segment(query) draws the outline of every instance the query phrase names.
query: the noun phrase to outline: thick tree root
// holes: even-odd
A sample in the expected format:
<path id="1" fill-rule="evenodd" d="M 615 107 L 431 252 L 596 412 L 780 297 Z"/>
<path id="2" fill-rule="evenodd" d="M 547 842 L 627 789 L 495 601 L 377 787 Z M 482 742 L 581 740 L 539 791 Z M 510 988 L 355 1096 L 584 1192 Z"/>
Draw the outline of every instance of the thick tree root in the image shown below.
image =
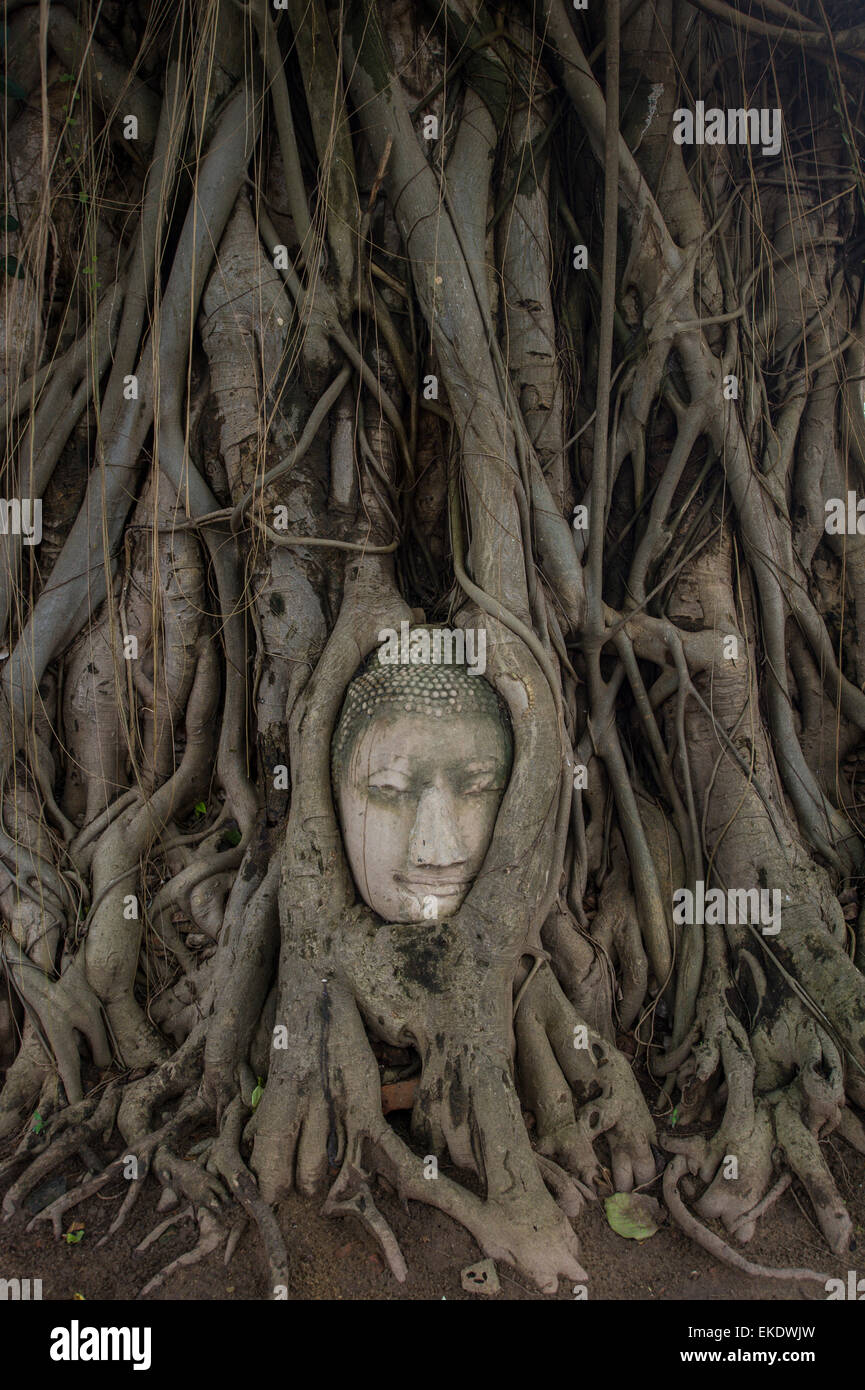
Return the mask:
<path id="1" fill-rule="evenodd" d="M 776 995 L 775 1009 L 750 1036 L 728 1006 L 732 992 L 728 973 L 713 947 L 714 963 L 707 970 L 697 1009 L 698 1039 L 678 1075 L 682 1093 L 679 1123 L 709 1118 L 722 1076 L 726 1090 L 722 1122 L 710 1139 L 669 1134 L 662 1142 L 669 1151 L 688 1154 L 693 1170 L 707 1186 L 696 1207 L 701 1218 L 720 1219 L 742 1244 L 753 1236 L 758 1218 L 766 1209 L 780 1157 L 805 1186 L 829 1248 L 840 1256 L 848 1251 L 853 1226 L 818 1143 L 840 1124 L 844 1105 L 843 1069 L 836 1046 L 794 995 Z M 750 965 L 748 981 L 757 967 Z"/>
<path id="2" fill-rule="evenodd" d="M 651 1146 L 655 1139 L 655 1129 L 627 1060 L 605 1039 L 584 1024 L 565 997 L 550 969 L 543 964 L 532 978 L 518 1006 L 515 1024 L 521 1081 L 527 1105 L 535 1111 L 539 1151 L 575 1175 L 592 1191 L 604 1184 L 608 1190 L 627 1191 L 652 1181 L 657 1173 Z M 603 1176 L 592 1145 L 603 1135 L 610 1151 L 611 1172 Z"/>

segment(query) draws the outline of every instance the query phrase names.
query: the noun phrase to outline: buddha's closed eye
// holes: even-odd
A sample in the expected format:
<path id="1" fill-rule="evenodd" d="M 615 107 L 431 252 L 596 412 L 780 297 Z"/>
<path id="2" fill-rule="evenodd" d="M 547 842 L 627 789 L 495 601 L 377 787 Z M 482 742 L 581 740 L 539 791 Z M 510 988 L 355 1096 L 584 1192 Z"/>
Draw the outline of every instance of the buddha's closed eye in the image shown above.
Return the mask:
<path id="1" fill-rule="evenodd" d="M 496 768 L 476 773 L 463 780 L 454 778 L 451 787 L 452 794 L 459 796 L 475 796 L 493 792 L 500 793 L 503 788 L 503 781 Z M 416 794 L 424 790 L 424 785 L 417 786 L 413 779 L 395 774 L 376 774 L 370 778 L 367 785 L 370 792 L 385 799 L 411 794 Z"/>
<path id="2" fill-rule="evenodd" d="M 369 791 L 384 798 L 393 797 L 405 794 L 411 791 L 413 786 L 411 779 L 398 772 L 381 772 L 370 776 L 368 783 Z"/>
<path id="3" fill-rule="evenodd" d="M 387 800 L 396 798 L 408 794 L 410 788 L 388 784 L 370 784 L 369 789 L 374 796 Z"/>
<path id="4" fill-rule="evenodd" d="M 493 791 L 502 792 L 504 785 L 503 769 L 494 763 L 486 766 L 470 766 L 463 771 L 463 775 L 459 783 L 459 791 L 461 795 L 477 795 Z"/>

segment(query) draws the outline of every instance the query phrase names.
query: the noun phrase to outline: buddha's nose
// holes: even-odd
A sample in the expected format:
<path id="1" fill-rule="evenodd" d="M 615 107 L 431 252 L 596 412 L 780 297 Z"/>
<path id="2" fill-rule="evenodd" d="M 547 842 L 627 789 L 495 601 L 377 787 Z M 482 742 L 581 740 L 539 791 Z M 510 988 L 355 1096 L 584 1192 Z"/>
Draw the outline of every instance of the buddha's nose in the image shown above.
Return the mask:
<path id="1" fill-rule="evenodd" d="M 421 794 L 409 842 L 409 856 L 413 864 L 434 867 L 446 867 L 464 862 L 467 856 L 466 850 L 456 829 L 453 798 L 439 787 L 429 787 Z"/>

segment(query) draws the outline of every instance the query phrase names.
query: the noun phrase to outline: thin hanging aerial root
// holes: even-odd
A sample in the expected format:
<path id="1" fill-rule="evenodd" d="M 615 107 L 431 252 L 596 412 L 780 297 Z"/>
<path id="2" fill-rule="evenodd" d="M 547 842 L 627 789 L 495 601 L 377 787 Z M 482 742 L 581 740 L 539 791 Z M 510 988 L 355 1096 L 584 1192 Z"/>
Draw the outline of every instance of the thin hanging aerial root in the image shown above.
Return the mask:
<path id="1" fill-rule="evenodd" d="M 396 1239 L 390 1227 L 375 1205 L 365 1175 L 351 1164 L 346 1163 L 332 1188 L 322 1209 L 324 1216 L 351 1216 L 357 1219 L 378 1243 L 387 1265 L 398 1282 L 403 1283 L 407 1277 L 408 1269 Z"/>
<path id="2" fill-rule="evenodd" d="M 226 1230 L 206 1208 L 198 1208 L 194 1214 L 199 1228 L 199 1240 L 193 1249 L 178 1257 L 161 1269 L 144 1287 L 138 1295 L 139 1299 L 145 1298 L 161 1287 L 176 1270 L 189 1267 L 199 1263 L 219 1247 L 226 1238 Z"/>
<path id="3" fill-rule="evenodd" d="M 688 1236 L 715 1258 L 752 1276 L 793 1281 L 809 1281 L 819 1283 L 825 1287 L 831 1276 L 805 1268 L 771 1268 L 753 1263 L 735 1251 L 719 1236 L 700 1223 L 687 1208 L 678 1191 L 679 1181 L 688 1169 L 687 1161 L 683 1155 L 677 1155 L 666 1167 L 663 1178 L 663 1193 L 665 1202 L 672 1217 Z"/>

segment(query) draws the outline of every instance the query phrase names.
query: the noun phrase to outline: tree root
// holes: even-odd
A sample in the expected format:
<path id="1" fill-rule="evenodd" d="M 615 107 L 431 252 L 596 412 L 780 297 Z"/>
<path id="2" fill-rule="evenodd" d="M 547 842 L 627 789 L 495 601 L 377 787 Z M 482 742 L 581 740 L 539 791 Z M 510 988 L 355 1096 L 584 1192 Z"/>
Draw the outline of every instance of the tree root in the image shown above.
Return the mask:
<path id="1" fill-rule="evenodd" d="M 663 1180 L 664 1200 L 673 1218 L 689 1236 L 710 1254 L 735 1268 L 755 1277 L 817 1282 L 825 1286 L 831 1276 L 803 1268 L 771 1268 L 754 1264 L 732 1249 L 717 1235 L 706 1228 L 688 1211 L 678 1192 L 679 1181 L 687 1169 L 687 1159 L 681 1154 L 675 1156 L 665 1169 Z"/>
<path id="2" fill-rule="evenodd" d="M 101 1069 L 110 1065 L 111 1054 L 98 1000 L 86 977 L 83 956 L 77 956 L 59 978 L 53 979 L 25 956 L 12 954 L 4 942 L 0 948 L 0 956 L 22 999 L 38 1020 L 47 1041 L 69 1101 L 74 1103 L 83 1097 L 76 1032 L 87 1037 L 93 1059 Z"/>
<path id="3" fill-rule="evenodd" d="M 195 1212 L 199 1233 L 199 1240 L 193 1249 L 171 1261 L 153 1276 L 137 1295 L 139 1299 L 146 1298 L 163 1286 L 176 1270 L 190 1267 L 200 1262 L 219 1247 L 226 1238 L 226 1230 L 206 1208 L 198 1208 Z M 143 1245 L 137 1248 L 136 1254 L 142 1250 Z"/>
<path id="4" fill-rule="evenodd" d="M 270 1286 L 276 1298 L 278 1289 L 287 1288 L 289 1281 L 289 1263 L 284 1241 L 276 1217 L 261 1195 L 253 1177 L 241 1158 L 239 1144 L 246 1108 L 239 1097 L 230 1103 L 224 1114 L 220 1133 L 209 1152 L 208 1167 L 219 1174 L 249 1219 L 255 1224 L 263 1242 L 267 1260 Z M 229 1238 L 230 1249 L 226 1250 L 226 1264 L 242 1232 L 242 1225 L 235 1235 L 234 1228 Z"/>
<path id="5" fill-rule="evenodd" d="M 111 1223 L 107 1232 L 97 1243 L 97 1248 L 107 1243 L 126 1223 L 129 1219 L 135 1206 L 143 1191 L 144 1183 L 140 1179 L 130 1181 L 128 1191 L 115 1218 Z"/>
<path id="6" fill-rule="evenodd" d="M 712 1102 L 721 1099 L 720 1078 L 726 1089 L 722 1122 L 710 1139 L 669 1134 L 662 1141 L 667 1150 L 687 1155 L 692 1169 L 707 1186 L 695 1207 L 701 1218 L 720 1219 L 743 1245 L 753 1236 L 758 1217 L 771 1207 L 783 1189 L 771 1180 L 781 1157 L 805 1187 L 830 1250 L 841 1256 L 848 1250 L 853 1226 L 819 1146 L 819 1141 L 840 1124 L 844 1099 L 843 1072 L 838 1050 L 794 994 L 775 994 L 773 1009 L 749 1035 L 728 1004 L 734 992 L 716 943 L 710 940 L 710 963 L 698 1001 L 696 1024 L 700 1037 L 678 1075 L 682 1093 L 678 1117 L 682 1124 L 709 1119 Z M 756 990 L 762 977 L 754 984 L 753 970 L 742 987 Z M 728 1171 L 729 1160 L 735 1160 L 735 1171 Z M 739 964 L 748 958 L 742 951 Z"/>
<path id="7" fill-rule="evenodd" d="M 113 1128 L 120 1100 L 119 1086 L 115 1083 L 110 1085 L 98 1096 L 89 1098 L 78 1107 L 71 1107 L 57 1116 L 56 1123 L 49 1127 L 48 1143 L 44 1151 L 29 1164 L 25 1171 L 7 1191 L 0 1206 L 5 1220 L 13 1219 L 20 1211 L 24 1198 L 58 1166 L 80 1150 L 81 1145 L 99 1137 L 105 1143 Z"/>
<path id="8" fill-rule="evenodd" d="M 402 1268 L 381 1223 L 370 1217 L 362 1187 L 366 1173 L 379 1172 L 401 1196 L 436 1206 L 472 1232 L 485 1254 L 516 1266 L 544 1292 L 555 1292 L 559 1276 L 585 1281 L 576 1238 L 566 1219 L 546 1191 L 508 1078 L 507 1063 L 469 1047 L 463 1057 L 451 1052 L 451 1094 L 459 1097 L 460 1121 L 447 1120 L 441 1136 L 452 1154 L 481 1167 L 487 1195 L 483 1200 L 436 1170 L 434 1178 L 425 1176 L 425 1164 L 392 1130 L 382 1115 L 379 1073 L 352 996 L 334 981 L 327 985 L 327 1015 L 319 1007 L 323 985 L 315 969 L 298 960 L 291 976 L 295 997 L 287 1017 L 290 1035 L 309 1039 L 308 1046 L 274 1053 L 274 1062 L 253 1125 L 255 1140 L 252 1162 L 265 1200 L 272 1203 L 293 1187 L 310 1194 L 318 1190 L 332 1162 L 348 1168 L 347 1186 L 354 1215 L 371 1219 L 373 1233 L 397 1268 Z M 419 1087 L 414 1116 L 426 1125 L 437 1120 Z M 430 1093 L 438 1092 L 438 1065 L 426 1064 L 424 1078 Z M 471 1135 L 484 1136 L 472 1153 Z M 322 1058 L 326 1058 L 326 1079 L 322 1086 Z M 345 1191 L 338 1181 L 335 1201 Z"/>
<path id="9" fill-rule="evenodd" d="M 77 1186 L 37 1213 L 27 1225 L 26 1230 L 30 1233 L 40 1221 L 50 1221 L 56 1238 L 62 1236 L 62 1218 L 66 1212 L 99 1191 L 123 1171 L 124 1160 L 120 1158 L 115 1160 L 100 1172 L 81 1182 Z"/>
<path id="10" fill-rule="evenodd" d="M 398 1282 L 403 1283 L 407 1277 L 408 1269 L 396 1239 L 390 1227 L 375 1205 L 366 1175 L 352 1164 L 345 1162 L 336 1181 L 328 1194 L 322 1213 L 329 1216 L 348 1216 L 357 1219 L 378 1244 L 387 1265 Z"/>
<path id="11" fill-rule="evenodd" d="M 195 1220 L 195 1209 L 191 1204 L 184 1208 L 178 1208 L 154 1227 L 135 1248 L 134 1253 L 139 1255 L 143 1253 L 165 1233 L 185 1219 Z"/>
<path id="12" fill-rule="evenodd" d="M 526 1089 L 526 1099 L 536 1118 L 540 1154 L 557 1162 L 594 1192 L 602 1181 L 616 1191 L 628 1191 L 653 1180 L 657 1173 L 651 1147 L 656 1131 L 627 1060 L 600 1035 L 583 1023 L 564 995 L 550 969 L 544 964 L 528 985 L 515 1019 L 521 1083 Z M 609 1147 L 613 1174 L 603 1178 L 592 1145 L 603 1134 Z"/>

